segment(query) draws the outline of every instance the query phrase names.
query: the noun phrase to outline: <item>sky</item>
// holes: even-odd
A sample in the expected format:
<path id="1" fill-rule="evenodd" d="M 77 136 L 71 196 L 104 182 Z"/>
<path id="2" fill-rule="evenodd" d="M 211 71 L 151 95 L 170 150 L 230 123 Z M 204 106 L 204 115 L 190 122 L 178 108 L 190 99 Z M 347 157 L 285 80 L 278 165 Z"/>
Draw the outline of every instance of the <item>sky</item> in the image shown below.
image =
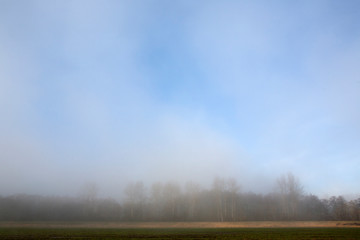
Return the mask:
<path id="1" fill-rule="evenodd" d="M 298 177 L 306 192 L 323 196 L 359 194 L 360 166 L 360 1 L 355 1 L 219 1 L 113 0 L 0 0 L 0 195 L 21 193 L 53 195 L 75 195 L 84 184 L 95 183 L 103 196 L 118 196 L 126 183 L 139 180 L 149 183 L 160 181 L 194 181 L 204 185 L 211 184 L 214 177 L 232 177 L 238 180 L 244 191 L 264 192 L 272 190 L 275 179 L 289 172 Z"/>

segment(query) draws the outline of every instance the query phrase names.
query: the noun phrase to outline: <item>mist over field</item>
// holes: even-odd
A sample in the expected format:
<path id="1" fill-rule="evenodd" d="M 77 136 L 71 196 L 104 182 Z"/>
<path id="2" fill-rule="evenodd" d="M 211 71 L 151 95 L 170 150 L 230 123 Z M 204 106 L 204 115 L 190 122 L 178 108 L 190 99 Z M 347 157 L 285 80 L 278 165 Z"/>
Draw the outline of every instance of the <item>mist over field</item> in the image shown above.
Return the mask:
<path id="1" fill-rule="evenodd" d="M 124 199 L 124 192 L 129 184 L 141 181 L 149 191 L 153 183 L 177 182 L 184 188 L 187 182 L 195 182 L 206 189 L 211 189 L 216 178 L 235 179 L 241 192 L 267 194 L 274 191 L 281 176 L 291 173 L 298 178 L 305 192 L 328 198 L 334 195 L 342 195 L 354 199 L 359 197 L 360 165 L 360 7 L 359 1 L 302 1 L 298 3 L 282 1 L 180 1 L 146 0 L 124 1 L 64 0 L 60 1 L 32 0 L 2 0 L 0 4 L 0 196 L 9 196 L 20 193 L 48 196 L 81 196 L 88 186 L 96 186 L 97 196 Z"/>

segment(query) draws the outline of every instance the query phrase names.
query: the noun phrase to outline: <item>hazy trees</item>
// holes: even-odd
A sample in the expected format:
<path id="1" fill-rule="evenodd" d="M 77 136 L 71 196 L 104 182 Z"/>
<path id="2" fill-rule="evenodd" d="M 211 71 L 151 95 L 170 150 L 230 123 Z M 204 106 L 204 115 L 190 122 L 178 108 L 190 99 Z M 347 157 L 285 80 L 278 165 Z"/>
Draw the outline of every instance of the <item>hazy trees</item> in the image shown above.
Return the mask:
<path id="1" fill-rule="evenodd" d="M 310 195 L 306 195 L 302 197 L 302 199 L 300 203 L 299 212 L 299 218 L 305 220 L 324 220 L 329 219 L 329 213 L 328 213 L 326 204 L 316 196 L 311 194 Z"/>
<path id="2" fill-rule="evenodd" d="M 86 201 L 89 202 L 91 202 L 95 200 L 98 194 L 99 190 L 96 184 L 97 183 L 89 182 L 85 184 L 84 184 L 81 189 L 80 192 L 80 197 Z"/>
<path id="3" fill-rule="evenodd" d="M 199 212 L 198 208 L 200 203 L 201 188 L 199 184 L 192 182 L 187 182 L 185 186 L 185 200 L 187 208 L 186 207 L 187 213 L 187 220 L 193 221 L 199 218 Z"/>
<path id="4" fill-rule="evenodd" d="M 235 179 L 233 178 L 226 179 L 218 177 L 214 179 L 212 187 L 212 191 L 215 199 L 217 212 L 217 221 L 232 221 L 239 220 L 239 213 L 240 209 L 239 207 L 240 203 L 240 199 L 239 194 L 240 187 Z"/>
<path id="5" fill-rule="evenodd" d="M 159 182 L 155 182 L 157 183 L 152 184 L 151 188 L 149 208 L 149 218 L 152 219 L 162 220 L 163 218 L 163 204 L 164 206 L 163 200 L 164 202 L 163 193 L 163 184 Z"/>
<path id="6" fill-rule="evenodd" d="M 146 197 L 146 191 L 143 182 L 139 181 L 137 182 L 132 182 L 127 185 L 125 189 L 126 199 L 125 203 L 124 204 L 126 208 L 124 209 L 128 210 L 124 213 L 128 216 L 129 220 L 142 220 L 143 218 L 144 208 Z"/>
<path id="7" fill-rule="evenodd" d="M 224 208 L 225 210 L 225 180 L 217 177 L 216 179 L 215 177 L 213 184 L 213 188 L 212 190 L 216 200 L 217 218 L 218 221 L 224 221 L 224 217 L 225 213 Z"/>
<path id="8" fill-rule="evenodd" d="M 170 220 L 179 220 L 181 215 L 181 210 L 180 212 L 182 196 L 181 192 L 181 188 L 179 184 L 175 182 L 169 182 L 164 185 L 163 190 L 165 212 L 165 219 L 169 221 Z"/>
<path id="9" fill-rule="evenodd" d="M 347 201 L 341 196 L 337 196 L 339 197 L 332 196 L 327 202 L 329 211 L 333 220 L 340 220 L 342 219 L 347 220 L 348 218 L 348 210 Z"/>
<path id="10" fill-rule="evenodd" d="M 48 197 L 22 194 L 20 195 L 16 195 L 5 197 L 0 197 L 0 221 L 108 221 L 121 220 L 121 215 L 122 209 L 120 204 L 114 200 L 108 199 L 94 199 L 92 203 L 96 207 L 97 211 L 95 213 L 92 209 L 88 208 L 88 202 L 81 198 L 57 197 Z"/>
<path id="11" fill-rule="evenodd" d="M 79 198 L 61 197 L 47 197 L 28 195 L 16 195 L 4 197 L 0 197 L 0 221 L 129 221 L 227 221 L 292 220 L 360 220 L 360 198 L 348 202 L 343 196 L 334 196 L 328 199 L 320 199 L 316 196 L 311 194 L 304 194 L 303 188 L 298 179 L 290 173 L 279 178 L 276 183 L 276 190 L 267 194 L 259 194 L 240 191 L 240 186 L 235 179 L 215 178 L 212 185 L 209 189 L 203 188 L 197 183 L 189 182 L 183 186 L 175 182 L 157 183 L 147 186 L 142 182 L 130 182 L 124 190 L 124 199 L 121 203 L 111 199 L 97 198 L 93 187 L 82 188 L 82 193 Z"/>
<path id="12" fill-rule="evenodd" d="M 322 200 L 323 204 L 323 207 L 326 208 L 327 219 L 332 220 L 360 220 L 360 198 L 352 200 L 348 202 L 343 196 L 333 196 L 328 199 L 326 199 Z"/>
<path id="13" fill-rule="evenodd" d="M 280 195 L 281 201 L 281 205 L 283 217 L 285 220 L 292 219 L 296 219 L 298 215 L 298 209 L 301 196 L 302 198 L 303 192 L 303 188 L 299 181 L 292 173 L 288 173 L 288 174 L 281 177 L 277 180 L 277 187 Z"/>
<path id="14" fill-rule="evenodd" d="M 92 218 L 95 214 L 96 216 L 97 208 L 97 204 L 95 203 L 99 190 L 97 185 L 95 184 L 97 183 L 89 182 L 85 184 L 84 184 L 81 189 L 80 192 L 80 198 L 83 202 L 82 207 L 84 216 L 85 215 L 87 215 L 87 218 Z"/>
<path id="15" fill-rule="evenodd" d="M 230 213 L 229 213 L 231 221 L 234 221 L 239 220 L 238 217 L 239 216 L 238 207 L 239 203 L 238 198 L 238 194 L 240 190 L 240 187 L 237 182 L 234 178 L 230 178 L 229 180 L 228 178 L 227 184 L 229 207 Z"/>
<path id="16" fill-rule="evenodd" d="M 349 215 L 350 219 L 353 220 L 360 220 L 360 198 L 353 200 L 348 203 Z"/>

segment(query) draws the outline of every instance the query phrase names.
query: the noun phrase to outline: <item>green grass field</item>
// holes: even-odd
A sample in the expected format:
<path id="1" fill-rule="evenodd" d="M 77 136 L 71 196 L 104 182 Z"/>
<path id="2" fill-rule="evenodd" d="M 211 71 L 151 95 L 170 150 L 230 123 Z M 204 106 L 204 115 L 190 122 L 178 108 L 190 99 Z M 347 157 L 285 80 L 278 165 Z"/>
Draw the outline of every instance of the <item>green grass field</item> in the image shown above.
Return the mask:
<path id="1" fill-rule="evenodd" d="M 259 239 L 292 239 L 296 240 L 301 239 L 360 239 L 360 228 L 234 228 L 223 228 L 199 229 L 195 228 L 191 229 L 181 229 L 177 228 L 157 229 L 92 229 L 88 228 L 80 229 L 54 229 L 48 228 L 44 229 L 40 228 L 2 228 L 0 231 L 0 239 L 6 240 L 23 239 L 75 239 L 79 240 L 84 239 L 166 239 L 253 239 L 251 240 Z"/>

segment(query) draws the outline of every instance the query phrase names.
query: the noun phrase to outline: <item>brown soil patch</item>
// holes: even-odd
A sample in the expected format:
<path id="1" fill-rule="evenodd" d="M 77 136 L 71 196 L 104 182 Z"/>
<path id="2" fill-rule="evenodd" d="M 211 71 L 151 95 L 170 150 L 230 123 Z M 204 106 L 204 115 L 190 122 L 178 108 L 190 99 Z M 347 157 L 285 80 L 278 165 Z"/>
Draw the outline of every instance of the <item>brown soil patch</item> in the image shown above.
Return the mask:
<path id="1" fill-rule="evenodd" d="M 360 221 L 288 221 L 290 222 L 282 221 L 258 221 L 256 222 L 0 222 L 0 228 L 24 228 L 22 227 L 31 228 L 279 228 L 314 227 L 360 227 Z"/>

